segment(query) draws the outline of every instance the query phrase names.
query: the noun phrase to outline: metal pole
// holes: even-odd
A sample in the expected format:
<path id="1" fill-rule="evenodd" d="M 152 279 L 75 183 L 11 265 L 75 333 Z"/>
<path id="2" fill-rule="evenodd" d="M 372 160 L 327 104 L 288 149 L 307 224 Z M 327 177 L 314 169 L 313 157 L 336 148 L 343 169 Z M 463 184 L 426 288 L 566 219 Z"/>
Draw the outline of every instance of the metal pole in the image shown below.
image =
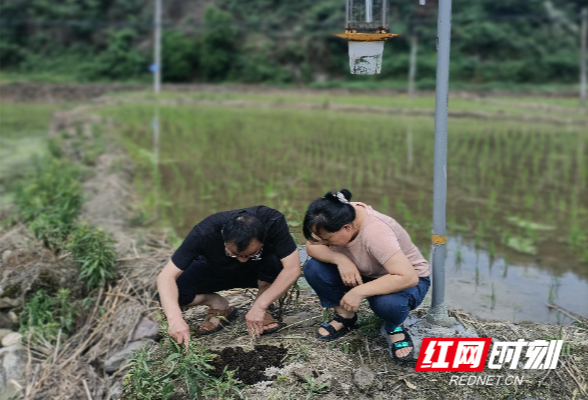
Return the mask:
<path id="1" fill-rule="evenodd" d="M 588 7 L 583 7 L 581 15 L 582 20 L 581 29 L 581 34 L 580 71 L 580 108 L 586 108 L 587 92 L 587 58 L 588 14 Z"/>
<path id="2" fill-rule="evenodd" d="M 412 30 L 410 42 L 411 47 L 410 56 L 409 73 L 408 92 L 408 96 L 410 102 L 413 98 L 414 92 L 414 82 L 416 74 L 416 63 L 418 48 L 418 39 L 414 27 Z"/>
<path id="3" fill-rule="evenodd" d="M 155 67 L 154 76 L 154 93 L 160 93 L 161 73 L 161 7 L 161 0 L 155 0 L 154 26 L 155 30 L 154 37 L 154 69 Z"/>
<path id="4" fill-rule="evenodd" d="M 454 321 L 448 317 L 444 304 L 445 296 L 445 268 L 446 246 L 446 213 L 447 173 L 447 135 L 448 101 L 449 71 L 451 27 L 451 0 L 439 0 L 438 23 L 437 52 L 436 97 L 435 120 L 434 174 L 433 217 L 431 264 L 433 277 L 432 298 L 432 305 L 429 319 L 440 325 L 452 325 Z"/>

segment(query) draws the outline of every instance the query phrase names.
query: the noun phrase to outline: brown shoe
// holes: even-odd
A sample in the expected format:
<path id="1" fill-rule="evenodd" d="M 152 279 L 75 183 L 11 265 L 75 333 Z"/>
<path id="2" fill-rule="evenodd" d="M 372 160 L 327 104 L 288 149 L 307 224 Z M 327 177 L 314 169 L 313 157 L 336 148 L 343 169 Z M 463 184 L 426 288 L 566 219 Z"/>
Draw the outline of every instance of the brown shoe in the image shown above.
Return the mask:
<path id="1" fill-rule="evenodd" d="M 238 308 L 234 307 L 228 307 L 227 309 L 223 310 L 209 308 L 204 322 L 200 324 L 198 330 L 201 335 L 208 335 L 217 332 L 221 330 L 237 317 L 238 313 Z M 212 318 L 217 318 L 218 316 L 219 322 L 217 326 L 209 320 Z"/>
<path id="2" fill-rule="evenodd" d="M 282 323 L 281 323 L 272 316 L 270 312 L 266 310 L 264 317 L 263 324 L 264 327 L 274 324 L 278 324 L 275 327 L 264 330 L 261 334 L 262 335 L 270 334 L 280 330 L 281 329 L 286 325 Z"/>

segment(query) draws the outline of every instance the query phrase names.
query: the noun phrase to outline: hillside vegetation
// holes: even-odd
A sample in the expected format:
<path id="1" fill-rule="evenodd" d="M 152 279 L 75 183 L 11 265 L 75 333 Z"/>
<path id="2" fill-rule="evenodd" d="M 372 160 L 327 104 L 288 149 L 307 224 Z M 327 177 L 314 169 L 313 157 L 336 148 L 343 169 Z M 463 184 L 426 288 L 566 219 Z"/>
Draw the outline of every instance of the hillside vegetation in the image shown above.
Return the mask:
<path id="1" fill-rule="evenodd" d="M 240 82 L 251 83 L 379 86 L 384 79 L 388 85 L 404 82 L 407 77 L 411 31 L 419 36 L 418 85 L 425 88 L 434 86 L 437 0 L 428 0 L 426 6 L 419 6 L 418 1 L 391 1 L 390 6 L 390 29 L 402 36 L 386 44 L 382 74 L 370 77 L 349 76 L 348 72 L 347 43 L 332 35 L 344 29 L 345 2 L 341 0 L 300 1 L 257 0 L 197 0 L 193 1 L 165 0 L 163 16 L 163 78 L 165 82 Z M 57 4 L 44 0 L 19 0 L 0 3 L 0 58 L 2 75 L 35 77 L 45 81 L 148 81 L 152 57 L 153 3 L 136 0 L 87 0 Z M 453 13 L 451 79 L 454 84 L 496 85 L 496 81 L 507 87 L 517 84 L 537 85 L 554 84 L 564 85 L 576 83 L 579 71 L 579 38 L 580 10 L 584 0 L 531 0 L 523 2 L 510 0 L 453 0 Z"/>

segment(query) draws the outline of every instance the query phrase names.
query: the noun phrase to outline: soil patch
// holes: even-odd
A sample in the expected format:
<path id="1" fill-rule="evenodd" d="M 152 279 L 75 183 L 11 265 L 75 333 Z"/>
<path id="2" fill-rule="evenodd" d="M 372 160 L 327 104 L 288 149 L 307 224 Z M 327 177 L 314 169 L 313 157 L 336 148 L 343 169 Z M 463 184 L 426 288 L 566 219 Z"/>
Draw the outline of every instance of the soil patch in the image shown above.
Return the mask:
<path id="1" fill-rule="evenodd" d="M 268 367 L 274 367 L 281 368 L 283 364 L 283 360 L 287 353 L 287 349 L 281 346 L 280 347 L 268 345 L 256 345 L 252 351 L 245 352 L 242 347 L 229 347 L 225 348 L 220 351 L 210 351 L 218 355 L 212 364 L 216 368 L 212 375 L 219 378 L 225 366 L 230 370 L 237 370 L 235 377 L 247 385 L 251 385 L 261 381 L 273 380 L 276 378 L 266 376 L 264 372 Z"/>

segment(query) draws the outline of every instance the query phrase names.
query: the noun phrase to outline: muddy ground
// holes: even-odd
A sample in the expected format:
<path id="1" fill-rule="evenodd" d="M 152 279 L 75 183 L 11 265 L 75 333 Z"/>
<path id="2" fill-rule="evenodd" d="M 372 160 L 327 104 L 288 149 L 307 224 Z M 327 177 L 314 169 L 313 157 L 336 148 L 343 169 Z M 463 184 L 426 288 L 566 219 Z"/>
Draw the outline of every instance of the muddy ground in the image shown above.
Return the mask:
<path id="1" fill-rule="evenodd" d="M 219 354 L 218 367 L 237 367 L 242 381 L 249 384 L 242 391 L 242 398 L 250 399 L 451 399 L 588 399 L 588 331 L 580 327 L 501 321 L 481 321 L 458 311 L 452 312 L 471 330 L 475 330 L 479 336 L 507 341 L 562 338 L 566 344 L 557 369 L 544 371 L 504 370 L 474 373 L 458 372 L 414 372 L 415 362 L 398 365 L 389 356 L 385 340 L 377 334 L 377 329 L 356 331 L 332 343 L 323 343 L 315 339 L 317 325 L 323 320 L 323 311 L 315 297 L 306 292 L 283 311 L 283 318 L 291 321 L 289 327 L 255 341 L 248 336 L 243 316 L 255 295 L 253 291 L 233 290 L 225 293 L 232 303 L 242 309 L 240 318 L 218 334 L 197 338 Z M 106 153 L 99 157 L 84 185 L 86 202 L 80 219 L 105 228 L 116 236 L 118 253 L 117 280 L 96 295 L 96 306 L 79 320 L 77 333 L 64 344 L 40 348 L 27 347 L 28 361 L 20 384 L 22 396 L 28 399 L 116 399 L 120 394 L 126 366 L 113 373 L 105 373 L 104 361 L 129 343 L 135 326 L 144 315 L 154 318 L 157 311 L 155 278 L 174 251 L 165 232 L 131 227 L 129 220 L 136 211 L 133 207 L 137 200 L 132 184 L 132 166 L 125 155 L 112 145 L 112 139 Z M 55 256 L 40 246 L 22 224 L 4 226 L 0 236 L 0 251 L 11 250 L 0 267 L 4 283 L 19 285 L 23 299 L 41 285 L 77 288 L 79 284 L 71 279 L 73 267 L 67 255 Z M 523 376 L 523 384 L 505 386 L 450 386 L 451 375 L 479 375 L 483 374 Z M 98 121 L 85 108 L 56 114 L 52 133 L 68 128 L 74 134 L 84 134 L 74 127 Z M 184 312 L 186 319 L 194 329 L 204 317 L 205 308 L 197 307 Z M 359 315 L 366 318 L 371 314 L 364 304 Z M 115 134 L 116 126 L 106 125 L 107 134 Z M 426 315 L 427 307 L 414 311 L 417 316 Z"/>

